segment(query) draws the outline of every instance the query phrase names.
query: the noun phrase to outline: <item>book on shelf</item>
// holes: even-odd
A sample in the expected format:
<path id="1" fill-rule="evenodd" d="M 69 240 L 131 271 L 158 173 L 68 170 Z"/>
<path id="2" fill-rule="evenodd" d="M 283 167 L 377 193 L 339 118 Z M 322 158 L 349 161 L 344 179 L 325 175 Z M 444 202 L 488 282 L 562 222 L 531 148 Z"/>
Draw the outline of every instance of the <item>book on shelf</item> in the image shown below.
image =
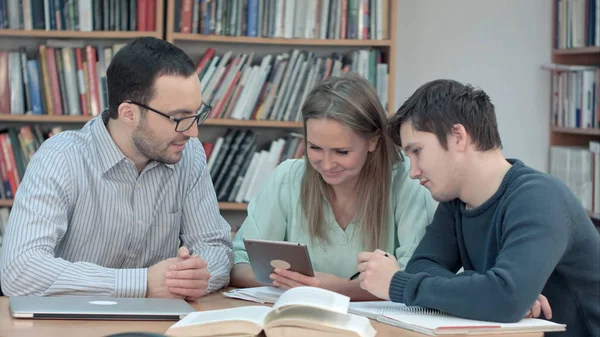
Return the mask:
<path id="1" fill-rule="evenodd" d="M 50 39 L 44 44 L 40 44 L 34 57 L 29 57 L 24 47 L 17 51 L 0 51 L 0 114 L 24 115 L 22 114 L 43 115 L 96 116 L 108 106 L 106 75 L 106 71 L 113 55 L 126 44 L 119 43 L 106 47 L 102 41 L 92 44 L 86 44 L 80 40 L 63 41 Z"/>
<path id="2" fill-rule="evenodd" d="M 436 310 L 412 306 L 407 306 L 401 303 L 395 303 L 387 301 L 376 301 L 374 302 L 354 302 L 350 303 L 348 311 L 352 313 L 373 319 L 386 324 L 410 330 L 429 335 L 467 335 L 496 334 L 503 335 L 519 333 L 565 331 L 566 325 L 541 319 L 525 318 L 515 323 L 502 323 L 467 319 L 452 316 Z"/>
<path id="3" fill-rule="evenodd" d="M 191 336 L 199 337 L 206 336 L 258 336 L 263 330 L 267 337 L 290 336 L 340 336 L 373 337 L 376 333 L 369 320 L 364 317 L 348 313 L 349 297 L 327 290 L 311 287 L 298 287 L 289 290 L 281 295 L 272 307 L 264 306 L 249 306 L 218 310 L 195 312 L 190 313 L 184 318 L 170 327 L 166 332 L 167 335 L 176 337 Z"/>
<path id="4" fill-rule="evenodd" d="M 304 153 L 304 143 L 301 135 L 289 132 L 286 136 L 277 138 L 269 144 L 267 148 L 261 150 L 256 143 L 257 136 L 253 130 L 228 129 L 224 136 L 218 137 L 214 143 L 209 142 L 204 144 L 206 148 L 210 148 L 210 152 L 207 156 L 208 169 L 210 173 L 218 200 L 224 202 L 248 202 L 257 192 L 264 180 L 277 165 L 285 160 L 302 157 Z"/>
<path id="5" fill-rule="evenodd" d="M 283 0 L 279 1 L 257 0 L 207 1 L 197 0 L 174 0 L 174 32 L 209 35 L 258 37 L 275 38 L 332 39 L 389 40 L 389 24 L 390 0 Z"/>
<path id="6" fill-rule="evenodd" d="M 588 147 L 568 146 L 550 146 L 550 174 L 556 177 L 568 186 L 569 188 L 581 202 L 584 208 L 594 214 L 600 212 L 600 142 L 596 141 L 590 141 Z"/>
<path id="7" fill-rule="evenodd" d="M 156 0 L 62 0 L 58 1 L 28 0 L 0 0 L 0 29 L 40 30 L 73 31 L 89 32 L 94 31 L 125 31 L 152 32 L 156 30 Z"/>
<path id="8" fill-rule="evenodd" d="M 600 0 L 554 0 L 555 12 L 554 23 L 555 27 L 554 48 L 579 48 L 589 46 L 600 46 Z"/>
<path id="9" fill-rule="evenodd" d="M 600 101 L 599 97 L 600 73 L 600 67 L 596 66 L 566 65 L 558 64 L 550 64 L 542 66 L 542 68 L 551 72 L 551 124 L 558 127 L 581 128 L 586 129 L 591 128 L 600 129 Z"/>
<path id="10" fill-rule="evenodd" d="M 0 189 L 0 198 L 5 199 L 13 199 L 24 175 L 26 167 L 34 154 L 40 146 L 43 141 L 54 134 L 63 130 L 59 127 L 53 127 L 50 132 L 45 132 L 37 125 L 32 126 L 27 125 L 19 127 L 13 127 L 0 130 L 0 178 L 1 182 Z"/>
<path id="11" fill-rule="evenodd" d="M 235 54 L 230 50 L 219 56 L 213 48 L 208 48 L 197 64 L 196 70 L 201 82 L 203 100 L 214 107 L 209 118 L 251 120 L 301 121 L 301 105 L 311 89 L 322 80 L 350 71 L 358 73 L 370 81 L 376 89 L 383 106 L 387 106 L 388 88 L 388 64 L 384 63 L 381 50 L 357 50 L 344 55 L 334 53 L 328 57 L 317 57 L 313 52 L 296 49 L 276 55 L 266 55 L 260 58 L 250 54 Z M 23 47 L 18 51 L 0 51 L 0 114 L 14 114 L 88 116 L 95 116 L 108 107 L 106 71 L 114 54 L 125 45 L 120 43 L 109 46 L 100 41 L 89 45 L 80 40 L 61 41 L 52 39 L 38 46 L 35 57 L 30 57 Z"/>
<path id="12" fill-rule="evenodd" d="M 268 54 L 260 58 L 253 54 L 235 53 L 228 51 L 221 55 L 217 54 L 214 48 L 208 48 L 197 63 L 196 70 L 201 81 L 203 100 L 214 107 L 209 118 L 223 118 L 243 120 L 260 120 L 301 121 L 300 109 L 310 90 L 321 81 L 331 76 L 339 76 L 346 72 L 355 72 L 368 79 L 376 89 L 383 106 L 387 107 L 388 87 L 388 64 L 384 63 L 382 52 L 378 50 L 363 50 L 353 51 L 346 54 L 334 53 L 327 57 L 318 57 L 314 52 L 295 49 L 276 55 Z"/>

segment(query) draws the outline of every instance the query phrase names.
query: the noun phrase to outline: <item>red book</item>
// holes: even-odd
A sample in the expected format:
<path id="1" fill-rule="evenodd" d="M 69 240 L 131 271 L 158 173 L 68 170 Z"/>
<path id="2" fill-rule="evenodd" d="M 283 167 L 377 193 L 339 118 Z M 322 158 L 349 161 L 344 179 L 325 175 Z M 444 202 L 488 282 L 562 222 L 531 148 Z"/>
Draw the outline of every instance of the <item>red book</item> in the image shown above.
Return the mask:
<path id="1" fill-rule="evenodd" d="M 214 143 L 210 143 L 206 142 L 208 143 L 203 143 L 203 147 L 206 155 L 206 159 L 208 160 L 212 151 L 213 147 L 214 147 Z"/>
<path id="2" fill-rule="evenodd" d="M 0 114 L 10 114 L 10 93 L 11 95 L 9 84 L 8 54 L 8 52 L 4 51 L 0 51 Z"/>
<path id="3" fill-rule="evenodd" d="M 182 0 L 181 5 L 181 33 L 191 33 L 192 21 L 192 9 L 193 5 L 192 0 Z"/>
<path id="4" fill-rule="evenodd" d="M 89 78 L 89 84 L 91 108 L 91 116 L 99 116 L 101 108 L 100 104 L 99 95 L 98 81 L 97 68 L 96 49 L 92 46 L 87 45 L 86 50 L 86 55 L 87 63 Z"/>
<path id="5" fill-rule="evenodd" d="M 88 100 L 84 80 L 83 57 L 81 48 L 75 48 L 76 65 L 78 82 L 78 91 L 80 95 L 80 102 L 83 116 L 89 116 L 89 112 L 87 102 Z"/>
<path id="6" fill-rule="evenodd" d="M 148 14 L 147 15 L 148 9 L 148 1 L 150 0 L 137 0 L 137 31 L 147 31 L 148 29 L 148 24 L 147 20 Z"/>
<path id="7" fill-rule="evenodd" d="M 196 73 L 200 76 L 203 72 L 207 65 L 209 64 L 215 53 L 215 49 L 213 48 L 208 48 L 203 55 L 196 67 Z"/>
<path id="8" fill-rule="evenodd" d="M 147 27 L 146 31 L 155 31 L 156 29 L 156 0 L 148 0 L 146 15 L 147 15 Z"/>
<path id="9" fill-rule="evenodd" d="M 51 93 L 52 93 L 52 102 L 54 115 L 63 115 L 61 95 L 60 86 L 58 75 L 55 53 L 55 48 L 49 47 L 46 50 L 46 55 Z"/>
<path id="10" fill-rule="evenodd" d="M 4 156 L 4 161 L 6 165 L 6 169 L 9 183 L 13 197 L 16 195 L 16 192 L 20 183 L 20 181 L 13 150 L 8 134 L 4 133 L 5 134 L 0 134 L 0 147 L 2 148 L 2 152 Z"/>

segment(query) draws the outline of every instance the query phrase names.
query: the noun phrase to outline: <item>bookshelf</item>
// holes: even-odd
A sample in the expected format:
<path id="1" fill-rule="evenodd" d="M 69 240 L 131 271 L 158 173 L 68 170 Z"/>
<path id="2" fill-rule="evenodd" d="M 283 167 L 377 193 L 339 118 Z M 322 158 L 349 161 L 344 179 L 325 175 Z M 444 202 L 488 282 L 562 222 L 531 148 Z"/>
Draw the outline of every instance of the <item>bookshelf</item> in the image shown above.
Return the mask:
<path id="1" fill-rule="evenodd" d="M 217 126 L 228 127 L 251 128 L 267 128 L 290 129 L 297 129 L 302 127 L 302 122 L 282 121 L 245 120 L 221 119 L 208 119 L 200 126 Z M 83 124 L 94 117 L 89 116 L 69 116 L 47 115 L 12 115 L 8 114 L 4 115 L 0 114 L 0 123 L 48 123 Z"/>
<path id="2" fill-rule="evenodd" d="M 216 32 L 208 35 L 201 31 L 201 27 L 203 18 L 201 13 L 198 19 L 198 31 L 191 31 L 183 33 L 179 31 L 184 24 L 183 13 L 186 1 L 166 0 L 167 9 L 165 31 L 165 38 L 170 42 L 180 47 L 196 62 L 202 59 L 204 52 L 209 48 L 215 49 L 215 55 L 222 55 L 229 51 L 235 53 L 255 53 L 253 64 L 261 64 L 260 57 L 269 54 L 273 55 L 296 49 L 319 53 L 318 57 L 328 52 L 348 53 L 355 50 L 374 49 L 382 52 L 383 62 L 388 63 L 387 92 L 387 112 L 391 115 L 394 111 L 394 91 L 390 89 L 394 87 L 396 51 L 397 10 L 398 4 L 395 0 L 386 0 L 390 9 L 382 14 L 387 17 L 388 33 L 386 38 L 380 39 L 333 39 L 289 37 L 285 38 L 272 36 L 270 31 L 267 37 L 260 33 L 260 20 L 257 36 L 247 36 L 242 28 L 235 33 L 221 35 Z M 225 127 L 236 127 L 243 123 L 250 128 L 264 127 L 257 132 L 257 137 L 266 138 L 272 140 L 277 137 L 273 134 L 287 126 L 290 131 L 301 131 L 302 122 L 258 120 L 251 120 L 239 121 L 224 119 L 208 120 L 212 125 Z M 246 204 L 230 204 L 220 203 L 222 210 L 239 211 L 246 211 Z M 196 9 L 188 3 L 191 7 L 191 15 L 195 15 Z M 263 18 L 266 18 L 265 11 L 271 11 L 265 7 L 262 11 Z M 321 1 L 319 3 L 333 3 L 337 0 Z M 214 139 L 219 136 L 213 133 L 210 138 Z M 319 28 L 316 28 L 316 36 L 319 37 Z M 282 25 L 288 25 L 287 17 Z M 336 1 L 341 4 L 347 1 Z M 285 12 L 285 8 L 277 8 Z M 223 21 L 227 17 L 223 13 Z M 317 6 L 317 13 L 321 10 Z M 272 20 L 277 21 L 272 17 L 268 17 Z M 202 96 L 207 96 L 205 91 Z"/>
<path id="3" fill-rule="evenodd" d="M 388 10 L 383 13 L 387 28 L 387 39 L 344 39 L 290 38 L 236 36 L 209 35 L 175 32 L 176 3 L 181 7 L 181 1 L 169 0 L 156 0 L 156 31 L 96 31 L 42 30 L 0 29 L 0 41 L 9 41 L 8 49 L 15 50 L 21 42 L 27 44 L 27 48 L 41 44 L 47 39 L 70 40 L 79 40 L 91 43 L 106 41 L 106 43 L 124 43 L 137 37 L 148 36 L 163 38 L 179 46 L 187 52 L 195 63 L 199 60 L 198 51 L 211 47 L 222 53 L 226 50 L 238 50 L 243 49 L 267 53 L 286 52 L 293 48 L 342 53 L 351 51 L 369 49 L 381 52 L 382 62 L 387 63 L 387 109 L 389 114 L 393 114 L 394 102 L 394 88 L 396 51 L 397 10 L 398 2 L 393 0 L 376 0 L 382 2 L 387 2 Z M 214 139 L 226 129 L 246 129 L 255 131 L 257 136 L 272 140 L 276 138 L 276 133 L 287 132 L 301 132 L 302 123 L 296 120 L 270 120 L 215 118 L 209 118 L 200 126 L 202 135 L 207 139 Z M 0 114 L 0 126 L 36 125 L 78 127 L 88 121 L 93 117 L 85 116 L 57 115 L 22 115 Z M 248 204 L 232 202 L 219 202 L 219 207 L 222 211 L 245 212 Z M 12 207 L 12 200 L 0 200 L 0 207 Z M 343 0 L 331 0 L 336 1 L 341 4 Z M 4 45 L 0 50 L 8 48 Z"/>
<path id="4" fill-rule="evenodd" d="M 10 29 L 7 22 L 5 28 L 0 24 L 0 51 L 16 51 L 23 45 L 27 60 L 35 59 L 38 52 L 37 47 L 47 40 L 65 41 L 68 45 L 72 41 L 82 41 L 85 45 L 99 42 L 118 43 L 126 43 L 134 38 L 149 36 L 163 39 L 164 33 L 164 0 L 156 0 L 154 8 L 145 8 L 145 12 L 135 11 L 136 17 L 140 14 L 145 15 L 148 23 L 154 21 L 154 30 L 147 30 L 139 31 L 128 21 L 132 16 L 124 17 L 129 30 L 94 30 L 90 31 L 74 30 L 68 30 L 42 29 Z M 42 124 L 48 127 L 69 125 L 69 129 L 79 127 L 91 119 L 91 116 L 72 115 L 22 114 L 13 114 L 2 111 L 0 115 L 0 129 L 26 125 L 35 125 Z M 13 207 L 13 199 L 0 199 L 0 207 Z M 76 22 L 74 18 L 63 12 L 63 22 Z M 19 7 L 21 24 L 24 24 L 23 8 Z M 94 8 L 88 8 L 92 18 L 96 18 Z M 35 2 L 30 6 L 40 6 L 44 10 L 42 2 Z M 115 25 L 123 25 L 123 21 L 115 22 Z M 233 208 L 233 205 L 224 205 L 225 208 Z M 44 20 L 41 26 L 50 24 Z M 108 23 L 103 21 L 100 25 Z M 35 16 L 32 9 L 31 15 Z"/>
<path id="5" fill-rule="evenodd" d="M 195 44 L 205 48 L 223 46 L 229 48 L 238 46 L 240 47 L 261 48 L 265 46 L 275 46 L 281 51 L 286 51 L 295 46 L 302 47 L 306 49 L 319 48 L 326 48 L 331 51 L 336 51 L 336 48 L 348 47 L 353 48 L 374 48 L 384 51 L 384 61 L 389 65 L 388 72 L 388 114 L 394 114 L 394 91 L 389 89 L 394 87 L 395 75 L 397 19 L 398 2 L 394 0 L 389 0 L 389 10 L 384 15 L 388 24 L 388 38 L 380 40 L 370 39 L 356 39 L 282 38 L 240 36 L 212 35 L 207 35 L 196 33 L 181 33 L 175 31 L 176 0 L 167 0 L 167 13 L 165 34 L 167 41 L 180 46 L 185 43 L 186 45 Z"/>
<path id="6" fill-rule="evenodd" d="M 560 31 L 566 27 L 560 27 L 557 23 L 561 14 L 557 7 L 557 2 L 553 0 L 552 21 L 552 39 L 551 62 L 558 65 L 585 66 L 600 66 L 600 47 L 593 41 L 583 41 L 584 46 L 579 45 L 571 48 L 565 48 L 564 43 L 564 31 Z M 551 122 L 549 130 L 550 134 L 550 146 L 564 146 L 587 147 L 589 146 L 590 141 L 600 141 L 600 123 L 597 119 L 595 124 L 588 128 L 580 127 L 574 127 L 556 126 L 553 122 L 551 117 Z M 592 211 L 588 209 L 588 214 L 600 231 L 600 210 Z M 585 40 L 590 36 L 590 32 L 593 27 L 585 27 Z M 600 113 L 595 110 L 596 116 L 592 118 L 600 118 Z M 600 77 L 596 72 L 596 86 Z M 573 34 L 575 28 L 571 28 L 568 33 Z M 600 109 L 600 104 L 596 103 L 596 109 Z M 553 87 L 551 83 L 550 93 L 552 93 Z M 596 167 L 593 169 L 597 170 L 600 168 Z"/>
<path id="7" fill-rule="evenodd" d="M 23 38 L 56 38 L 79 39 L 132 39 L 140 37 L 150 36 L 158 38 L 162 38 L 163 34 L 162 29 L 152 32 L 122 31 L 97 31 L 87 32 L 79 31 L 35 30 L 0 29 L 0 38 L 4 37 Z"/>

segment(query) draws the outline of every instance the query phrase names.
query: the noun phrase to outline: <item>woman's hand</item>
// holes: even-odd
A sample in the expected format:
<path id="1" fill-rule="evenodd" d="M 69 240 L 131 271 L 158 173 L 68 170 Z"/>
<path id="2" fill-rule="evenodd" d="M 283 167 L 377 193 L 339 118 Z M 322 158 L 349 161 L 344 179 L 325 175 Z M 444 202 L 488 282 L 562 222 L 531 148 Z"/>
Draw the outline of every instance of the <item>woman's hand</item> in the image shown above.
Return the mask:
<path id="1" fill-rule="evenodd" d="M 303 286 L 309 286 L 321 288 L 334 291 L 340 287 L 340 285 L 348 281 L 329 273 L 316 272 L 314 277 L 304 275 L 297 272 L 276 268 L 270 277 L 273 281 L 273 285 L 285 290 L 296 287 Z"/>

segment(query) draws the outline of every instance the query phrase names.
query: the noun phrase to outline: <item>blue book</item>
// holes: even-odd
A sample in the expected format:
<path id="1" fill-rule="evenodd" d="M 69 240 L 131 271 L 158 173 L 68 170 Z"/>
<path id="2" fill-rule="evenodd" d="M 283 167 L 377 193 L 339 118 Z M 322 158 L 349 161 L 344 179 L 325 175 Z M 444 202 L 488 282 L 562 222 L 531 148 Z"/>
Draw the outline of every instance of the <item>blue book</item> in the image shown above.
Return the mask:
<path id="1" fill-rule="evenodd" d="M 0 0 L 0 29 L 5 28 L 7 28 L 4 25 L 4 4 L 3 0 Z"/>
<path id="2" fill-rule="evenodd" d="M 39 76 L 38 61 L 35 59 L 27 61 L 27 71 L 29 83 L 29 89 L 30 93 L 31 105 L 32 114 L 37 115 L 41 115 L 44 109 L 43 104 L 41 93 L 40 80 Z"/>
<path id="3" fill-rule="evenodd" d="M 211 13 L 211 7 L 214 5 L 212 1 L 201 0 L 201 7 L 203 10 L 203 18 L 201 18 L 201 24 L 204 24 L 203 34 L 206 35 L 210 35 L 211 33 L 210 29 Z"/>
<path id="4" fill-rule="evenodd" d="M 258 34 L 258 15 L 259 9 L 258 11 L 259 0 L 248 0 L 247 7 L 247 30 L 246 35 L 250 37 L 256 37 Z"/>

